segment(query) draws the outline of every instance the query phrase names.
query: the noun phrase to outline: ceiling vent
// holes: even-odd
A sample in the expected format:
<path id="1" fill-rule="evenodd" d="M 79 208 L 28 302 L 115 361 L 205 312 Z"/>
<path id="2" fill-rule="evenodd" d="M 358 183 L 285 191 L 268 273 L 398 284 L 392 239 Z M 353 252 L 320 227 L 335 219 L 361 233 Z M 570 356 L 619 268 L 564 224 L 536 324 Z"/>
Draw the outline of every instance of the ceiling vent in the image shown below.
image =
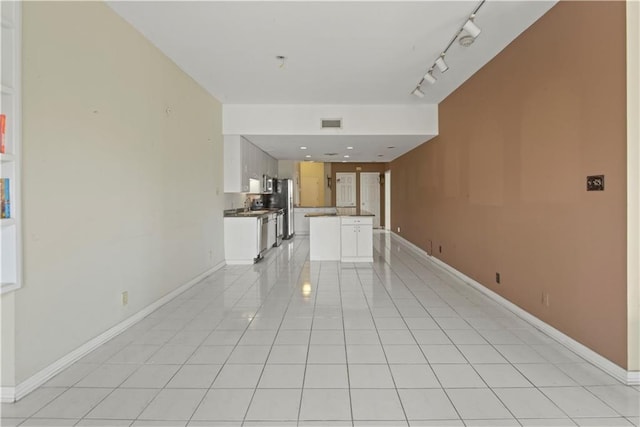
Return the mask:
<path id="1" fill-rule="evenodd" d="M 342 128 L 342 119 L 322 119 L 321 122 L 321 127 L 322 129 L 331 128 Z"/>
<path id="2" fill-rule="evenodd" d="M 328 153 L 324 153 L 325 156 L 336 156 L 339 154 L 334 152 L 330 152 Z"/>

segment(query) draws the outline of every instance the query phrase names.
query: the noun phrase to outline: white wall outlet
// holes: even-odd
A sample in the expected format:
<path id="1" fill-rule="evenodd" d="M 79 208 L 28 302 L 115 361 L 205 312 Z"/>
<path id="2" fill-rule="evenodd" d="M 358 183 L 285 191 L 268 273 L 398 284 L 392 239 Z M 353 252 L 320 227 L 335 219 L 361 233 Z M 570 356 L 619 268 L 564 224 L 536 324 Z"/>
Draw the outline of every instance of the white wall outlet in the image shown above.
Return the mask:
<path id="1" fill-rule="evenodd" d="M 401 229 L 398 225 L 397 230 L 397 232 L 400 233 Z"/>
<path id="2" fill-rule="evenodd" d="M 122 306 L 126 306 L 128 303 L 128 291 L 123 291 L 121 295 L 121 300 Z"/>

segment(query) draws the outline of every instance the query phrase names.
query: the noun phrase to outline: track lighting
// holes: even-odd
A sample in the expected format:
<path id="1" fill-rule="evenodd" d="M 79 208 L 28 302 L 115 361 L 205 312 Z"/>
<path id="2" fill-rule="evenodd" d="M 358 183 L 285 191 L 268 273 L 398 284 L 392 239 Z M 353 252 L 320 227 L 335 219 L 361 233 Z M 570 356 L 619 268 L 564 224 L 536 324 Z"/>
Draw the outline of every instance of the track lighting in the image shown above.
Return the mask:
<path id="1" fill-rule="evenodd" d="M 433 76 L 433 70 L 429 70 L 424 76 L 423 79 L 428 82 L 428 83 L 433 84 L 435 83 L 437 79 Z"/>
<path id="2" fill-rule="evenodd" d="M 443 53 L 436 59 L 435 64 L 442 73 L 446 72 L 449 68 L 445 61 L 444 60 L 444 53 Z"/>
<path id="3" fill-rule="evenodd" d="M 474 38 L 479 37 L 477 36 L 481 33 L 481 29 L 474 23 L 473 18 L 474 17 L 470 17 L 463 26 L 463 30 L 464 30 L 470 35 Z"/>
<path id="4" fill-rule="evenodd" d="M 458 39 L 462 46 L 467 47 L 471 45 L 475 39 L 481 33 L 481 29 L 475 24 L 474 20 L 477 13 L 484 4 L 486 0 L 480 0 L 476 7 L 463 24 L 457 31 L 446 47 L 435 60 L 431 66 L 419 82 L 411 94 L 423 99 L 425 94 L 421 89 L 421 87 L 425 81 L 431 84 L 435 84 L 437 80 L 433 73 L 434 73 L 436 66 L 441 73 L 445 73 L 449 68 L 444 59 L 448 51 L 454 42 Z M 468 34 L 463 34 L 464 31 Z"/>
<path id="5" fill-rule="evenodd" d="M 419 98 L 424 98 L 425 95 L 424 92 L 421 91 L 420 87 L 416 87 L 411 93 Z"/>

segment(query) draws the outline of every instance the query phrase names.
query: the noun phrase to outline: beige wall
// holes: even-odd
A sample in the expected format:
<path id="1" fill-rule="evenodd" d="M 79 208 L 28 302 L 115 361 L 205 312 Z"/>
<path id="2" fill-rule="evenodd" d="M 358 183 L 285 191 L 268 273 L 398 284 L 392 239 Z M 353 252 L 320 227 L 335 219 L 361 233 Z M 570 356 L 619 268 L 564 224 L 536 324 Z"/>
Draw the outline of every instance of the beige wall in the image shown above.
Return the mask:
<path id="1" fill-rule="evenodd" d="M 439 105 L 440 136 L 392 162 L 392 231 L 401 226 L 401 235 L 424 249 L 433 248 L 432 254 L 622 367 L 627 367 L 626 195 L 626 129 L 625 2 L 560 2 L 469 80 Z M 586 175 L 605 174 L 605 192 L 585 192 Z M 542 292 L 549 293 L 549 308 L 540 303 Z M 501 285 L 495 283 L 495 272 L 501 273 Z"/>
<path id="2" fill-rule="evenodd" d="M 300 178 L 300 205 L 312 207 L 317 206 L 325 206 L 325 198 L 324 189 L 326 185 L 326 178 L 324 174 L 324 163 L 320 162 L 299 162 Z"/>
<path id="3" fill-rule="evenodd" d="M 23 160 L 24 287 L 15 292 L 15 371 L 17 384 L 71 351 L 181 285 L 223 261 L 221 105 L 102 2 L 24 2 L 23 47 L 24 126 Z M 120 293 L 129 291 L 129 306 L 121 306 Z"/>

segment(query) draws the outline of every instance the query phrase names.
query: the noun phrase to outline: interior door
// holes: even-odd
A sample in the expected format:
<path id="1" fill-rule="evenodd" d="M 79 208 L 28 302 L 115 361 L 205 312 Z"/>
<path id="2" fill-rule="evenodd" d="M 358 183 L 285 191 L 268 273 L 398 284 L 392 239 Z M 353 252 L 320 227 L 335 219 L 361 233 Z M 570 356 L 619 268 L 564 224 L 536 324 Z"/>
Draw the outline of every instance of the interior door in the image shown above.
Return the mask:
<path id="1" fill-rule="evenodd" d="M 336 206 L 341 207 L 356 207 L 356 173 L 336 173 L 336 183 L 335 187 L 336 195 Z"/>
<path id="2" fill-rule="evenodd" d="M 380 177 L 378 172 L 362 172 L 360 175 L 360 193 L 361 209 L 368 211 L 374 214 L 373 228 L 380 228 Z"/>

